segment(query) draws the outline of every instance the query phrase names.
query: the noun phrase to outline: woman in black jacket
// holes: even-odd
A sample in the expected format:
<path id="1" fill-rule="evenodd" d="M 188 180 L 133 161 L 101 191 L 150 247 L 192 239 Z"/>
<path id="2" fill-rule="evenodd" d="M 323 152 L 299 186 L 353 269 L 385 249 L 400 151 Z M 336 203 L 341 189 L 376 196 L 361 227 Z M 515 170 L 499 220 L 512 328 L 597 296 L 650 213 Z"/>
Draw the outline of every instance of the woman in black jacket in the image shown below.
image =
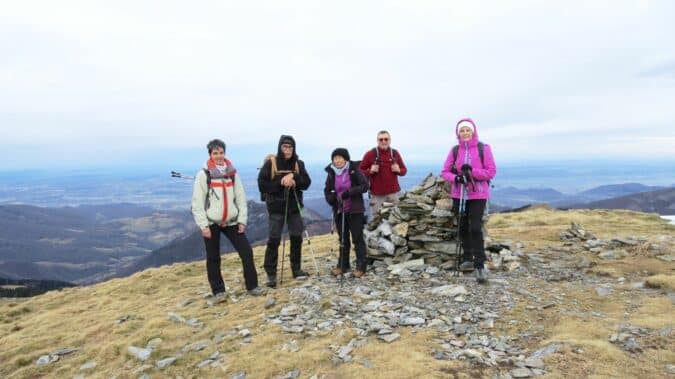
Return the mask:
<path id="1" fill-rule="evenodd" d="M 356 269 L 353 276 L 359 278 L 365 274 L 367 265 L 366 254 L 366 246 L 363 234 L 365 209 L 363 198 L 363 194 L 368 191 L 368 182 L 355 163 L 350 161 L 349 152 L 344 148 L 336 148 L 331 155 L 332 163 L 325 168 L 327 175 L 324 190 L 325 199 L 332 208 L 335 223 L 341 243 L 338 264 L 332 271 L 332 275 L 339 276 L 350 270 L 349 256 L 350 250 L 350 233 L 356 252 Z"/>

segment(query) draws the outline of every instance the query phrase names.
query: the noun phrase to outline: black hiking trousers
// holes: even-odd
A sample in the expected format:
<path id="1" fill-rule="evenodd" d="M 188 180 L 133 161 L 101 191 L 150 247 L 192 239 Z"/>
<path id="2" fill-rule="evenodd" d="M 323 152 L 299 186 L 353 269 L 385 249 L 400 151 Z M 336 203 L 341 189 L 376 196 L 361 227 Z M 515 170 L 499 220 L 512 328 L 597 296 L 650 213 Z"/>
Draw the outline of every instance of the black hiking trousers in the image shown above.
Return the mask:
<path id="1" fill-rule="evenodd" d="M 336 212 L 334 215 L 334 220 L 340 241 L 342 241 L 342 249 L 339 253 L 337 268 L 338 266 L 346 273 L 350 268 L 350 261 L 351 241 L 354 245 L 356 254 L 356 269 L 365 273 L 367 267 L 366 248 L 363 231 L 365 218 L 364 213 L 345 213 L 344 218 L 345 222 L 344 231 L 344 236 L 342 236 L 342 214 Z"/>
<path id="2" fill-rule="evenodd" d="M 302 244 L 302 233 L 304 229 L 301 213 L 289 211 L 285 220 L 283 213 L 269 213 L 269 236 L 265 252 L 264 269 L 268 275 L 276 275 L 277 271 L 279 245 L 281 243 L 283 228 L 286 223 L 290 242 L 290 256 L 291 268 L 293 273 L 299 272 L 301 268 Z"/>
<path id="3" fill-rule="evenodd" d="M 463 253 L 462 262 L 473 262 L 475 269 L 483 269 L 486 258 L 484 246 L 483 225 L 482 220 L 487 201 L 486 199 L 475 199 L 473 200 L 466 200 L 464 213 L 461 217 L 460 234 L 460 240 L 462 245 Z M 453 213 L 457 215 L 459 211 L 459 206 L 460 200 L 453 197 Z"/>
<path id="4" fill-rule="evenodd" d="M 238 233 L 238 226 L 234 225 L 222 227 L 216 224 L 211 224 L 209 228 L 211 232 L 211 238 L 204 238 L 207 258 L 206 263 L 208 280 L 211 288 L 214 295 L 225 291 L 224 283 L 221 272 L 220 235 L 222 232 L 227 237 L 239 255 L 242 263 L 246 289 L 251 290 L 258 286 L 258 279 L 251 246 L 245 234 L 246 233 Z"/>

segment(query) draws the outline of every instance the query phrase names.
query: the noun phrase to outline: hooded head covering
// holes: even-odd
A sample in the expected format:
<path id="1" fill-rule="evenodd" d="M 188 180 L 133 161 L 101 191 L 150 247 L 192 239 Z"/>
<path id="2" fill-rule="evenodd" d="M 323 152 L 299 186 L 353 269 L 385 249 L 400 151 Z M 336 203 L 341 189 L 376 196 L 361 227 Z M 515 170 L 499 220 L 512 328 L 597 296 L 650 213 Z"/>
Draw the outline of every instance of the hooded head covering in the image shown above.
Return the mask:
<path id="1" fill-rule="evenodd" d="M 456 126 L 456 134 L 458 141 L 462 142 L 461 141 L 459 133 L 460 128 L 465 126 L 469 127 L 473 130 L 473 134 L 472 138 L 469 142 L 474 142 L 478 141 L 478 134 L 477 127 L 474 121 L 470 118 L 464 118 L 460 120 L 459 121 Z"/>
<path id="2" fill-rule="evenodd" d="M 293 154 L 291 158 L 291 160 L 295 160 L 298 158 L 296 148 L 296 143 L 293 137 L 289 135 L 281 135 L 279 141 L 278 145 L 277 158 L 281 159 L 285 159 L 282 150 L 281 145 L 286 144 L 290 144 L 293 148 Z"/>
<path id="3" fill-rule="evenodd" d="M 337 148 L 332 152 L 331 157 L 331 162 L 334 157 L 339 155 L 339 156 L 343 157 L 346 161 L 350 161 L 350 156 L 348 150 L 345 148 Z"/>

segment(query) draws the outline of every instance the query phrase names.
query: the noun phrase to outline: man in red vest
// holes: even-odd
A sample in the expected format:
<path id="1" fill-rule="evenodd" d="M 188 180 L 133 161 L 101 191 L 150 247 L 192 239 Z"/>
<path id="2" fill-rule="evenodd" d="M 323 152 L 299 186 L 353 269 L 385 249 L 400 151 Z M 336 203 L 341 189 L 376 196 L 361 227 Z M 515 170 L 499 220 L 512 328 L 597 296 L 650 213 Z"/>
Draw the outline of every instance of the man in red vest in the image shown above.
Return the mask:
<path id="1" fill-rule="evenodd" d="M 398 182 L 398 176 L 403 176 L 407 173 L 407 169 L 399 152 L 390 147 L 391 139 L 389 131 L 383 130 L 377 133 L 377 147 L 370 150 L 365 153 L 360 164 L 359 168 L 370 182 L 370 206 L 371 216 L 378 214 L 383 202 L 398 203 L 398 194 L 400 190 L 400 186 Z"/>

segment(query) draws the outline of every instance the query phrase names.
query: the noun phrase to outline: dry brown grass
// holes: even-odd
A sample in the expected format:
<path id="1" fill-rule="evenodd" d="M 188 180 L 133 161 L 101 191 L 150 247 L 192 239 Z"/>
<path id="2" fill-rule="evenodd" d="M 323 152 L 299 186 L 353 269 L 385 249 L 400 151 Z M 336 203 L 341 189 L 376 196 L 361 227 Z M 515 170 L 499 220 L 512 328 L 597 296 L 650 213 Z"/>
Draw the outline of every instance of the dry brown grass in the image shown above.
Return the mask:
<path id="1" fill-rule="evenodd" d="M 530 211 L 511 213 L 500 213 L 492 215 L 488 223 L 489 234 L 494 238 L 528 242 L 534 247 L 542 247 L 552 242 L 559 242 L 559 233 L 569 227 L 571 222 L 574 221 L 581 224 L 599 238 L 605 239 L 617 236 L 640 236 L 647 237 L 659 235 L 672 235 L 675 231 L 675 226 L 671 225 L 656 214 L 649 214 L 624 210 L 574 210 L 564 211 L 544 209 L 535 209 Z"/>
<path id="2" fill-rule="evenodd" d="M 675 275 L 658 274 L 660 275 L 655 275 L 647 278 L 645 282 L 647 286 L 651 288 L 662 289 L 671 291 L 675 291 Z"/>
<path id="3" fill-rule="evenodd" d="M 353 338 L 348 329 L 310 338 L 285 334 L 277 327 L 265 323 L 265 314 L 278 311 L 289 302 L 288 290 L 295 285 L 287 269 L 283 288 L 273 291 L 278 304 L 269 311 L 264 310 L 265 299 L 244 295 L 240 260 L 232 254 L 223 259 L 223 274 L 228 287 L 241 297 L 239 302 L 211 308 L 205 307 L 201 294 L 209 291 L 203 262 L 180 264 L 145 271 L 126 278 L 113 280 L 93 286 L 66 289 L 25 300 L 0 300 L 0 377 L 19 378 L 50 377 L 72 377 L 80 372 L 78 367 L 91 360 L 96 360 L 95 377 L 138 378 L 134 370 L 142 364 L 126 354 L 129 345 L 144 347 L 151 338 L 162 337 L 163 343 L 152 355 L 149 364 L 173 354 L 187 344 L 241 327 L 249 328 L 253 333 L 252 344 L 242 345 L 238 337 L 226 337 L 225 342 L 196 353 L 189 353 L 161 372 L 159 376 L 224 377 L 243 369 L 252 378 L 267 378 L 300 368 L 303 377 L 324 373 L 329 378 L 413 378 L 482 377 L 492 375 L 493 369 L 472 367 L 462 362 L 436 361 L 431 353 L 436 335 L 433 331 L 415 332 L 411 329 L 401 329 L 402 338 L 391 344 L 381 343 L 370 336 L 370 343 L 353 351 L 355 362 L 336 366 L 331 364 L 332 346 L 342 346 Z M 606 298 L 599 298 L 592 290 L 576 288 L 573 283 L 560 283 L 559 288 L 585 312 L 595 310 L 604 314 L 605 318 L 587 318 L 562 312 L 560 307 L 537 311 L 525 310 L 530 301 L 523 301 L 504 317 L 521 321 L 513 327 L 502 323 L 502 329 L 514 335 L 536 322 L 544 324 L 544 333 L 532 341 L 532 350 L 550 341 L 562 341 L 583 349 L 584 353 L 555 354 L 546 360 L 550 377 L 661 377 L 663 364 L 675 361 L 673 342 L 660 342 L 666 349 L 653 349 L 638 357 L 628 355 L 607 341 L 617 323 L 629 321 L 637 325 L 654 328 L 672 325 L 673 304 L 665 297 L 633 299 L 631 292 L 618 292 Z M 541 209 L 520 214 L 492 215 L 489 227 L 492 237 L 526 242 L 526 250 L 558 242 L 558 232 L 567 228 L 571 221 L 577 221 L 601 238 L 630 235 L 649 236 L 673 233 L 673 228 L 653 215 L 619 211 L 550 211 Z M 648 279 L 650 285 L 672 292 L 672 264 L 643 259 L 663 268 L 649 268 L 659 274 Z M 37 367 L 35 362 L 39 356 L 64 347 L 78 347 L 83 349 L 51 366 Z M 336 236 L 313 237 L 313 245 L 320 261 L 331 259 L 330 250 L 336 246 Z M 221 369 L 195 369 L 195 365 L 217 350 L 224 354 L 225 362 Z M 207 325 L 201 330 L 173 323 L 167 319 L 167 312 L 175 312 L 187 318 L 197 318 Z M 283 342 L 295 338 L 302 348 L 298 353 L 280 352 Z M 640 305 L 627 316 L 625 303 L 631 301 Z M 134 319 L 118 325 L 114 321 L 126 315 L 136 315 Z M 309 249 L 305 248 L 305 267 L 312 269 Z M 256 262 L 262 262 L 263 248 L 256 248 Z M 622 275 L 624 268 L 617 264 L 612 275 Z M 367 359 L 375 368 L 367 368 L 360 362 Z M 225 308 L 229 313 L 223 317 L 216 314 Z M 180 306 L 187 299 L 193 299 L 192 305 Z M 538 295 L 546 298 L 549 294 L 542 290 Z M 151 377 L 159 373 L 150 369 Z"/>

